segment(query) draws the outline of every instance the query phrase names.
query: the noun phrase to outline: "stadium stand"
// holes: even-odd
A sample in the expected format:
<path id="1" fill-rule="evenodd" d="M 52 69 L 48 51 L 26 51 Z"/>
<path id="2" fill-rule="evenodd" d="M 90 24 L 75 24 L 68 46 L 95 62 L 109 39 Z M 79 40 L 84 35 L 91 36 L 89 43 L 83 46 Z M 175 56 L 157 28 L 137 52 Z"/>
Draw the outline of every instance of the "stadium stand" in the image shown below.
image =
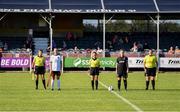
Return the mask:
<path id="1" fill-rule="evenodd" d="M 142 44 L 147 43 L 150 48 L 156 49 L 156 33 L 152 32 L 136 32 L 132 33 L 124 32 L 107 32 L 106 35 L 106 56 L 109 56 L 116 57 L 118 53 L 117 51 L 120 49 L 124 49 L 130 53 L 126 54 L 130 57 L 140 57 L 144 56 L 144 52 L 142 52 L 144 50 L 140 50 L 141 52 L 130 52 L 130 48 L 131 48 L 134 42 L 138 42 Z M 84 32 L 83 37 L 79 37 L 75 40 L 67 40 L 66 37 L 54 37 L 53 40 L 56 44 L 60 51 L 62 51 L 63 55 L 69 57 L 88 57 L 90 54 L 90 50 L 95 49 L 98 47 L 102 48 L 102 33 L 100 32 Z M 179 36 L 179 32 L 163 32 L 161 33 L 160 34 L 160 48 L 162 52 L 160 54 L 161 57 L 180 57 L 179 53 L 172 54 L 168 54 L 168 50 L 172 45 L 175 49 L 175 46 L 180 46 L 180 41 L 178 41 Z M 1 42 L 0 43 L 0 44 L 2 48 L 5 42 L 8 44 L 8 50 L 11 51 L 17 52 L 26 51 L 26 49 L 21 49 L 23 48 L 27 38 L 25 37 L 11 37 L 13 38 L 7 37 L 0 37 Z M 49 41 L 48 37 L 33 37 L 33 41 L 35 53 L 37 53 L 38 48 L 39 49 L 43 49 L 44 53 L 45 52 L 48 46 Z M 117 42 L 113 44 L 113 48 L 109 48 L 108 43 L 109 42 L 113 43 L 112 42 L 115 35 L 117 35 Z M 66 49 L 63 49 L 63 40 L 67 45 Z M 74 52 L 74 48 L 76 45 L 79 50 L 77 51 L 79 52 Z M 128 43 L 125 42 L 125 38 L 128 39 Z M 100 53 L 100 56 L 102 56 L 102 53 Z M 8 57 L 10 56 L 9 54 Z"/>
<path id="2" fill-rule="evenodd" d="M 19 48 L 23 48 L 25 46 L 23 46 L 26 40 L 26 37 L 0 37 L 0 39 L 4 46 L 5 41 L 8 45 L 8 49 L 10 50 Z M 1 45 L 1 47 L 2 47 L 2 46 Z"/>
<path id="3" fill-rule="evenodd" d="M 35 38 L 37 37 L 33 38 L 33 42 L 35 47 L 34 49 L 34 53 L 37 53 L 39 49 L 42 49 L 45 53 L 47 46 L 48 48 L 48 40 L 49 42 L 48 38 L 42 37 Z"/>
<path id="4" fill-rule="evenodd" d="M 132 46 L 134 42 L 147 43 L 148 43 L 149 47 L 155 49 L 156 49 L 156 33 L 143 32 L 127 33 L 122 33 L 118 32 L 120 33 L 106 33 L 106 44 L 107 42 L 108 41 L 112 41 L 114 35 L 116 35 L 118 36 L 117 43 L 117 47 L 114 48 L 114 50 L 124 49 L 127 51 L 129 51 Z M 77 39 L 79 40 L 75 41 L 66 41 L 67 47 L 67 49 L 72 49 L 76 45 L 80 48 L 84 49 L 91 48 L 91 49 L 96 48 L 95 43 L 98 42 L 102 43 L 102 37 L 101 33 L 95 32 L 91 32 L 93 33 L 87 32 L 89 33 L 84 33 L 84 36 Z M 160 49 L 166 50 L 169 49 L 170 46 L 175 45 L 180 45 L 180 41 L 177 41 L 179 37 L 179 33 L 177 32 L 170 32 L 166 33 L 162 32 L 164 33 L 160 33 Z M 66 40 L 65 37 L 55 37 L 57 38 L 53 38 L 56 43 L 58 48 L 62 48 L 63 46 L 63 41 Z M 119 42 L 119 39 L 122 39 L 124 42 L 124 38 L 127 37 L 129 41 L 128 43 L 123 42 Z M 102 44 L 99 46 L 102 47 Z M 168 38 L 168 42 L 167 40 Z"/>

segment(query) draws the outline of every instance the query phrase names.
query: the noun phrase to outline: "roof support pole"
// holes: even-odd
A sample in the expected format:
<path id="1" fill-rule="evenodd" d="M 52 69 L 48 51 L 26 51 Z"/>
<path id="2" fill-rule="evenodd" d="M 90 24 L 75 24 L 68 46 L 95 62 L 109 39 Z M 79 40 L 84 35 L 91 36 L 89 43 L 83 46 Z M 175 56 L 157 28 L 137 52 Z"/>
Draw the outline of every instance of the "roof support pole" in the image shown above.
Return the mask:
<path id="1" fill-rule="evenodd" d="M 8 13 L 4 14 L 1 18 L 0 16 L 0 21 L 4 19 L 4 18 L 7 14 Z"/>
<path id="2" fill-rule="evenodd" d="M 159 51 L 160 45 L 159 32 L 159 21 L 160 17 L 158 12 L 157 17 L 157 25 L 156 23 L 157 29 L 157 52 L 156 56 L 157 54 L 158 64 L 160 60 L 159 57 Z M 157 70 L 159 71 L 159 64 Z"/>
<path id="3" fill-rule="evenodd" d="M 52 41 L 53 32 L 52 25 L 52 17 L 50 13 L 49 26 L 49 31 L 50 43 L 50 55 L 51 53 L 53 48 Z"/>
<path id="4" fill-rule="evenodd" d="M 106 24 L 113 19 L 113 18 L 115 14 L 112 14 L 114 15 L 110 17 L 106 22 Z"/>
<path id="5" fill-rule="evenodd" d="M 106 28 L 106 21 L 105 12 L 103 15 L 103 56 L 105 59 L 106 55 L 105 57 L 106 49 L 106 45 L 105 47 L 106 43 L 106 30 L 105 32 Z M 103 70 L 105 70 L 105 67 L 103 67 Z"/>
<path id="6" fill-rule="evenodd" d="M 105 48 L 106 50 L 105 46 L 106 48 L 105 43 L 106 45 L 105 41 L 107 40 L 105 38 L 106 34 L 105 36 L 106 30 L 105 32 L 106 28 L 106 20 L 105 13 L 103 13 L 103 57 L 105 57 Z M 101 0 L 101 4 L 103 11 L 105 11 L 104 0 Z M 105 69 L 105 68 L 104 67 L 104 69 Z"/>
<path id="7" fill-rule="evenodd" d="M 50 56 L 51 54 L 53 45 L 52 44 L 52 38 L 53 34 L 52 23 L 52 14 L 51 16 L 52 7 L 51 0 L 49 0 L 49 9 L 50 13 L 49 24 L 49 29 L 50 43 Z"/>
<path id="8" fill-rule="evenodd" d="M 148 15 L 151 20 L 156 24 L 157 24 L 156 20 L 154 20 L 154 18 L 149 15 Z"/>
<path id="9" fill-rule="evenodd" d="M 105 32 L 106 28 L 105 21 L 106 23 L 105 19 L 106 21 L 105 14 L 104 12 L 103 17 L 103 57 L 105 57 L 105 51 L 106 47 L 105 44 L 106 38 L 105 40 L 106 36 L 105 38 L 106 34 L 105 36 L 106 30 Z"/>
<path id="10" fill-rule="evenodd" d="M 50 53 L 51 55 L 52 47 L 52 37 L 53 33 L 52 24 L 52 19 L 54 18 L 51 14 L 51 12 L 48 18 L 43 16 L 43 15 L 40 14 L 40 16 L 45 20 L 43 21 L 47 21 L 46 22 L 49 26 L 49 31 L 50 45 Z"/>
<path id="11" fill-rule="evenodd" d="M 159 43 L 160 45 L 159 38 L 160 38 L 159 35 L 159 21 L 160 17 L 159 13 L 160 11 L 156 0 L 153 0 L 155 6 L 158 13 L 157 14 L 157 19 L 156 23 L 157 29 L 157 52 L 156 56 L 157 54 L 158 64 L 159 64 L 160 59 L 159 58 L 159 45 L 160 47 Z M 159 72 L 159 65 L 158 65 L 157 69 Z"/>
<path id="12" fill-rule="evenodd" d="M 51 7 L 52 3 L 51 5 L 51 0 L 48 1 L 49 5 L 49 10 L 50 14 L 49 12 L 49 18 L 48 19 L 40 14 L 43 19 L 48 23 L 49 27 L 49 31 L 50 45 L 50 56 L 51 54 L 53 45 L 52 47 L 52 37 L 53 33 L 52 24 L 52 19 L 53 17 L 51 13 L 52 9 L 52 5 Z"/>

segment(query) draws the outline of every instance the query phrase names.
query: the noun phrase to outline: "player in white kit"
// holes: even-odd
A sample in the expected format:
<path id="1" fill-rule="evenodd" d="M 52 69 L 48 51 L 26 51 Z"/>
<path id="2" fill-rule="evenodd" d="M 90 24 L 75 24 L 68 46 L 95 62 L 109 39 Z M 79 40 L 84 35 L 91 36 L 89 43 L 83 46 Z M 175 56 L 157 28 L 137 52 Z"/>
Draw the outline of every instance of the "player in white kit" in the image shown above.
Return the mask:
<path id="1" fill-rule="evenodd" d="M 62 58 L 58 53 L 58 49 L 56 48 L 55 47 L 53 52 L 55 53 L 50 57 L 50 72 L 52 76 L 51 84 L 52 88 L 52 92 L 54 89 L 54 85 L 55 75 L 57 79 L 58 91 L 60 91 L 60 77 L 62 69 Z"/>

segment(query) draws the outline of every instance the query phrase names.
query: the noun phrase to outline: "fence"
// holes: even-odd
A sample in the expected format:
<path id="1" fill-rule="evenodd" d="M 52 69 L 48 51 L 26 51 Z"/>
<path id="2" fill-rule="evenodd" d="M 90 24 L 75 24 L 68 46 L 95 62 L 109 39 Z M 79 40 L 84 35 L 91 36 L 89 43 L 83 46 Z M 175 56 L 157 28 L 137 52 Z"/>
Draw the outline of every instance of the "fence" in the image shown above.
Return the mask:
<path id="1" fill-rule="evenodd" d="M 32 68 L 32 64 L 33 56 L 30 54 L 32 53 L 1 53 L 0 64 L 1 62 L 0 67 L 3 68 L 8 68 L 12 69 L 21 68 L 25 69 L 26 68 Z M 83 57 L 77 56 L 79 57 L 64 57 L 63 60 L 63 68 L 88 68 L 89 66 L 89 61 L 90 57 Z M 162 68 L 180 68 L 180 58 L 178 57 L 160 57 L 159 62 L 159 67 Z M 111 68 L 115 68 L 116 62 L 116 57 L 118 56 L 115 56 L 111 57 L 104 57 L 106 58 L 100 57 L 99 60 L 100 58 L 101 67 Z M 129 67 L 132 68 L 143 68 L 143 57 L 129 57 L 128 59 Z M 49 56 L 46 56 L 46 68 L 48 71 L 49 67 Z"/>

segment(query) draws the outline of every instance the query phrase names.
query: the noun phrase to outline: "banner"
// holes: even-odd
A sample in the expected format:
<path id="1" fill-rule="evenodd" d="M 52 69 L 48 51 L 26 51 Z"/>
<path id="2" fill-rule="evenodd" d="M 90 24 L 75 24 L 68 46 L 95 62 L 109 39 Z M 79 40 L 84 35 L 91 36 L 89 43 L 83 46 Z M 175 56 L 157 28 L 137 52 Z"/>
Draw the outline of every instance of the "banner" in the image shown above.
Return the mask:
<path id="1" fill-rule="evenodd" d="M 1 68 L 29 68 L 30 64 L 30 59 L 28 58 L 1 58 L 0 60 Z M 89 62 L 90 58 L 75 58 L 69 57 L 71 58 L 65 58 L 64 63 L 64 68 L 88 68 L 89 66 Z M 180 58 L 160 58 L 159 63 L 159 67 L 162 68 L 180 68 Z M 129 68 L 143 68 L 143 58 L 129 57 L 128 60 Z M 116 58 L 106 57 L 108 58 L 99 58 L 101 66 L 102 67 L 104 67 L 115 68 L 116 64 Z M 46 58 L 46 69 L 49 69 L 49 58 Z"/>
<path id="2" fill-rule="evenodd" d="M 65 68 L 68 67 L 66 68 L 71 67 L 86 68 L 90 67 L 89 66 L 89 62 L 90 58 L 65 58 L 64 62 L 64 66 Z M 101 67 L 106 67 L 115 68 L 116 63 L 115 59 L 116 60 L 115 58 L 99 58 L 101 65 Z"/>
<path id="3" fill-rule="evenodd" d="M 160 58 L 160 67 L 163 68 L 180 68 L 180 58 Z"/>
<path id="4" fill-rule="evenodd" d="M 159 61 L 159 67 L 162 68 L 180 68 L 180 58 L 165 58 L 161 57 Z M 136 57 L 132 58 L 133 57 L 129 58 L 128 59 L 128 63 L 130 68 L 143 68 L 144 64 L 143 66 L 143 59 L 145 58 L 140 58 Z"/>
<path id="5" fill-rule="evenodd" d="M 84 68 L 88 68 L 89 66 L 89 62 L 90 58 L 65 58 L 64 67 L 67 68 L 73 67 Z M 180 68 L 180 58 L 160 58 L 159 65 L 160 68 Z M 143 62 L 144 58 L 142 57 L 132 57 L 128 58 L 129 69 L 130 68 L 142 68 L 144 67 Z M 101 67 L 104 67 L 115 68 L 116 64 L 116 60 L 117 59 L 108 57 L 106 58 L 99 58 L 101 65 Z"/>
<path id="6" fill-rule="evenodd" d="M 134 13 L 138 11 L 135 9 L 51 9 L 53 10 L 47 9 L 17 9 L 19 8 L 15 9 L 6 9 L 0 8 L 0 12 L 22 12 L 37 13 L 47 13 L 51 12 L 56 13 L 125 13 L 129 12 L 130 13 Z"/>
<path id="7" fill-rule="evenodd" d="M 88 68 L 89 66 L 89 62 L 90 58 L 65 58 L 64 66 L 65 68 L 68 67 L 66 68 L 70 67 L 68 68 L 73 67 L 84 68 Z M 114 68 L 116 67 L 116 58 L 112 58 L 108 57 L 106 58 L 99 58 L 101 65 L 101 67 L 105 67 Z M 128 63 L 130 68 L 143 68 L 143 59 L 145 58 L 128 58 Z"/>
<path id="8" fill-rule="evenodd" d="M 128 58 L 128 62 L 129 68 L 143 68 L 145 66 L 143 64 L 144 58 L 140 57 L 139 58 L 137 57 L 130 57 L 132 58 Z"/>
<path id="9" fill-rule="evenodd" d="M 0 60 L 1 66 L 0 67 L 3 68 L 23 68 L 21 67 L 29 68 L 30 63 L 30 59 L 28 58 L 1 58 Z"/>
<path id="10" fill-rule="evenodd" d="M 65 68 L 68 67 L 66 68 L 70 67 L 68 68 L 73 67 L 84 68 L 88 68 L 89 66 L 89 62 L 90 58 L 65 58 L 64 65 Z M 108 58 L 99 58 L 101 66 L 102 67 L 104 67 L 115 68 L 116 64 L 116 58 L 106 57 Z M 128 63 L 130 68 L 143 68 L 143 59 L 145 58 L 139 58 L 133 57 L 135 58 L 128 58 Z"/>

